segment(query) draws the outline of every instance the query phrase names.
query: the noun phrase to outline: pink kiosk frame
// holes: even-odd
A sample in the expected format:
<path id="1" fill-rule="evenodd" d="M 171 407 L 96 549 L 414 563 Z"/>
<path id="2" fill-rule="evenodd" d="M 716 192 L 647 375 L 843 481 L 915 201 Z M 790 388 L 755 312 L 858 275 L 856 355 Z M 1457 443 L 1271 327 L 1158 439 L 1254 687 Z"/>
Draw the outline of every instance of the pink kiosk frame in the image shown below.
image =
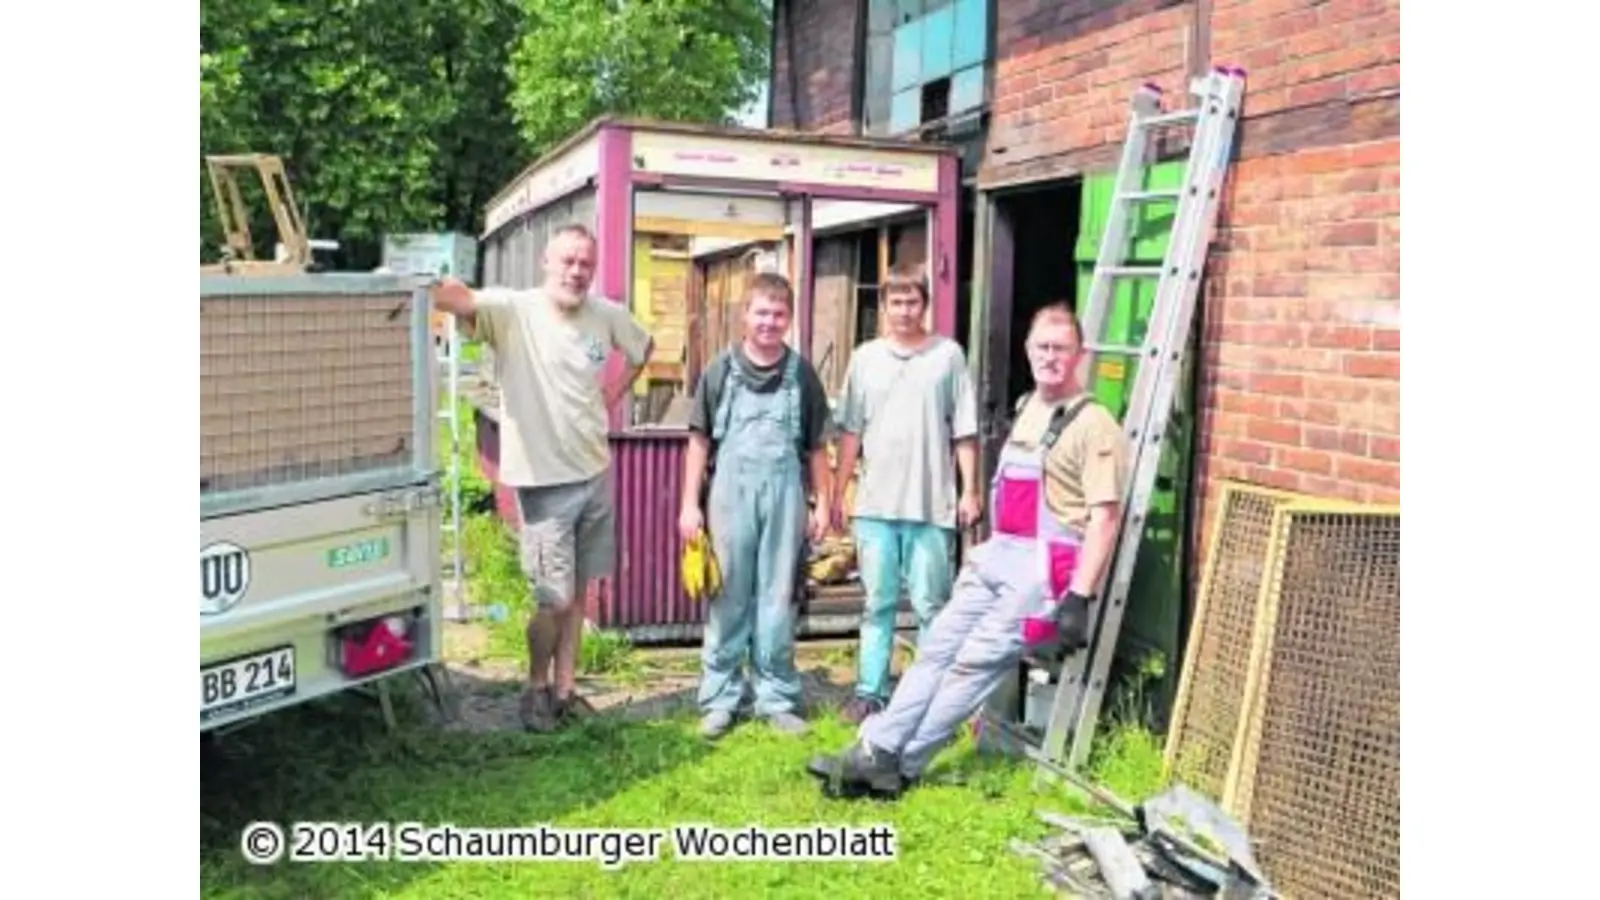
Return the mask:
<path id="1" fill-rule="evenodd" d="M 610 118 L 597 119 L 530 166 L 487 205 L 485 212 L 485 285 L 506 284 L 499 245 L 509 227 L 559 203 L 572 204 L 567 219 L 591 226 L 599 241 L 596 293 L 614 299 L 631 297 L 635 219 L 641 203 L 697 196 L 781 199 L 797 274 L 780 264 L 795 284 L 797 345 L 806 354 L 812 345 L 815 201 L 859 201 L 924 209 L 928 224 L 927 270 L 934 330 L 954 339 L 956 332 L 956 260 L 960 176 L 957 149 L 941 145 Z M 589 598 L 588 617 L 598 626 L 622 630 L 636 641 L 694 639 L 703 621 L 703 610 L 683 595 L 676 570 L 681 547 L 675 529 L 685 431 L 655 427 L 630 428 L 620 407 L 610 413 L 617 503 L 618 568 L 611 582 Z M 686 202 L 673 216 L 710 223 L 722 220 L 693 212 Z M 605 369 L 608 378 L 621 373 L 623 362 L 615 353 Z M 528 287 L 531 275 L 523 274 L 511 286 Z M 492 475 L 495 460 L 482 460 Z M 537 263 L 523 260 L 525 274 Z"/>

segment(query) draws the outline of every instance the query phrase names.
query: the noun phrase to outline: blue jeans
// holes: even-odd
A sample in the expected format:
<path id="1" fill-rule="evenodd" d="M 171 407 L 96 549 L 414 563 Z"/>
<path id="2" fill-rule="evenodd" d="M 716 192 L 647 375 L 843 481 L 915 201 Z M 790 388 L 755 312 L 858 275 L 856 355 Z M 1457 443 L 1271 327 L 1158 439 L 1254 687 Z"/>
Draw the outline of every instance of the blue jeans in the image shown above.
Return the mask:
<path id="1" fill-rule="evenodd" d="M 865 593 L 865 600 L 859 639 L 857 696 L 886 702 L 889 696 L 889 682 L 896 614 L 903 588 L 909 596 L 918 624 L 919 647 L 933 619 L 950 599 L 953 577 L 954 530 L 924 523 L 856 517 L 853 523 L 859 569 Z"/>

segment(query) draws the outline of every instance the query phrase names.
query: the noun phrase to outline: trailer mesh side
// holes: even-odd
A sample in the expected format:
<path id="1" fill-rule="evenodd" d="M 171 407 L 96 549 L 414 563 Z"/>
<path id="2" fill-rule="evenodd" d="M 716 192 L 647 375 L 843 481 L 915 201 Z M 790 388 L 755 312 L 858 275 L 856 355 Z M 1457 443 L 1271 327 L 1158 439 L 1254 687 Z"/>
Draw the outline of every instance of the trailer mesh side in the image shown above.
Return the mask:
<path id="1" fill-rule="evenodd" d="M 201 298 L 201 491 L 210 494 L 381 470 L 410 464 L 414 449 L 414 396 L 411 292 L 322 295 L 305 294 L 214 297 Z"/>

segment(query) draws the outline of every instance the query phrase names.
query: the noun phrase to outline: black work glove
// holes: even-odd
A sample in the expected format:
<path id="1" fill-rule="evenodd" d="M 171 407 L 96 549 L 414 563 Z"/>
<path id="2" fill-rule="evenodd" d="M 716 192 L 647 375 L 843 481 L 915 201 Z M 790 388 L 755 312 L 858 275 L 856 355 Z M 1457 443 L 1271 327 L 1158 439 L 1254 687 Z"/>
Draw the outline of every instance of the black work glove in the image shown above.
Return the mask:
<path id="1" fill-rule="evenodd" d="M 1058 662 L 1088 645 L 1090 596 L 1070 592 L 1055 606 L 1057 633 L 1055 639 L 1038 648 L 1033 655 L 1045 661 Z"/>

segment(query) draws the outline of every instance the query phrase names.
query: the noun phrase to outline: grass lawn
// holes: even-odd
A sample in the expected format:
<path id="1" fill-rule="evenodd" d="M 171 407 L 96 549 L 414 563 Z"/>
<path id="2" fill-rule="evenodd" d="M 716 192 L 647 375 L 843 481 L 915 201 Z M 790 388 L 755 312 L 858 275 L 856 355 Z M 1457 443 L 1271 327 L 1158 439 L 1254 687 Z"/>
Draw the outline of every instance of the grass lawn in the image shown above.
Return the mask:
<path id="1" fill-rule="evenodd" d="M 1012 855 L 1006 843 L 1045 833 L 1033 811 L 1084 809 L 1080 800 L 1063 792 L 1035 793 L 1028 764 L 977 754 L 967 737 L 944 752 L 924 785 L 893 804 L 826 800 L 803 768 L 811 754 L 839 750 L 851 739 L 848 730 L 824 713 L 806 739 L 783 738 L 756 724 L 745 725 L 714 746 L 697 738 L 690 713 L 647 722 L 605 715 L 559 735 L 449 731 L 428 724 L 409 680 L 403 682 L 398 730 L 388 732 L 375 705 L 361 697 L 342 697 L 276 714 L 202 752 L 201 894 L 218 898 L 325 898 L 730 897 L 753 894 L 777 897 L 1021 897 L 1043 895 L 1031 861 Z M 239 850 L 240 830 L 254 821 L 453 824 L 461 827 L 530 826 L 662 828 L 691 823 L 773 826 L 888 823 L 897 831 L 898 859 L 884 863 L 804 862 L 681 862 L 666 848 L 661 859 L 607 871 L 597 862 L 247 864 Z M 486 656 L 522 659 L 521 630 L 527 608 L 513 543 L 489 516 L 474 516 L 465 531 L 472 603 L 506 603 L 511 619 L 489 627 Z M 1161 786 L 1161 753 L 1156 740 L 1137 726 L 1106 726 L 1091 766 L 1100 781 L 1130 801 L 1146 796 Z M 641 653 L 598 635 L 584 645 L 583 668 L 624 682 L 642 677 Z M 487 488 L 473 470 L 463 486 L 470 502 Z M 515 685 L 480 685 L 475 690 L 515 690 Z"/>
<path id="2" fill-rule="evenodd" d="M 206 897 L 273 898 L 390 897 L 439 898 L 729 896 L 753 889 L 781 897 L 864 897 L 910 890 L 936 897 L 1005 897 L 1038 895 L 1033 864 L 1010 853 L 1006 841 L 1043 834 L 1033 810 L 1082 808 L 1069 794 L 1033 792 L 1030 766 L 977 754 L 966 739 L 946 752 L 929 775 L 935 781 L 892 804 L 827 800 L 802 768 L 810 754 L 840 748 L 850 737 L 844 726 L 824 719 L 808 739 L 786 739 L 752 723 L 713 746 L 695 737 L 692 716 L 645 723 L 599 718 L 565 734 L 468 733 L 434 730 L 403 706 L 401 729 L 387 733 L 375 707 L 355 697 L 286 712 L 227 740 L 203 767 L 201 866 L 203 893 Z M 662 827 L 699 822 L 725 826 L 888 823 L 898 831 L 899 859 L 886 863 L 679 862 L 667 851 L 660 860 L 607 871 L 597 863 L 386 863 L 248 865 L 238 853 L 239 829 L 257 819 L 278 821 L 419 822 L 430 825 Z M 1138 730 L 1115 731 L 1095 767 L 1113 790 L 1131 798 L 1147 794 L 1159 784 L 1160 748 Z"/>

